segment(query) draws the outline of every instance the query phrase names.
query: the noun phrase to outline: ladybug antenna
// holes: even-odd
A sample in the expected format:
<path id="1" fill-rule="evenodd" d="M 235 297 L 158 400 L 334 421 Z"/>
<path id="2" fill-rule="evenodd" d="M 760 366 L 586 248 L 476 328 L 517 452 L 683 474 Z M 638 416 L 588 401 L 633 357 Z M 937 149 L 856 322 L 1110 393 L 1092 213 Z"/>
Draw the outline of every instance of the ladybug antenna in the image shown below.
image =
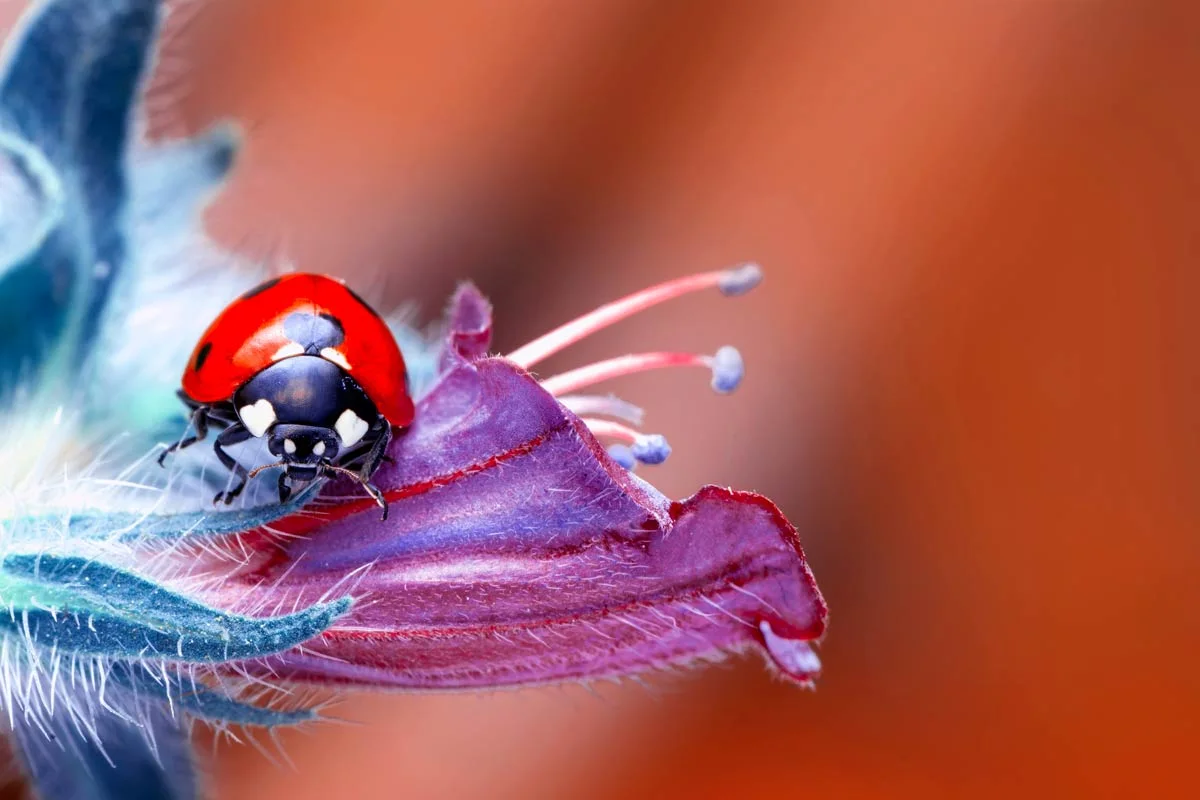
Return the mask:
<path id="1" fill-rule="evenodd" d="M 383 512 L 382 519 L 386 520 L 388 515 L 388 504 L 381 491 L 376 487 L 369 483 L 367 479 L 357 472 L 331 464 L 327 464 L 323 466 L 323 470 L 326 474 L 333 473 L 345 475 L 360 484 L 363 488 L 381 508 Z"/>
<path id="2" fill-rule="evenodd" d="M 383 519 L 386 520 L 388 515 L 388 505 L 381 491 L 370 483 L 359 473 L 331 464 L 324 464 L 321 469 L 325 475 L 338 474 L 344 475 L 359 483 L 383 511 Z M 288 462 L 281 461 L 260 466 L 250 471 L 247 476 L 247 480 L 251 480 L 264 471 L 278 467 L 288 467 Z"/>
<path id="3" fill-rule="evenodd" d="M 275 463 L 260 466 L 250 471 L 247 476 L 247 480 L 253 479 L 263 471 L 277 467 L 287 467 L 287 462 L 280 461 Z"/>

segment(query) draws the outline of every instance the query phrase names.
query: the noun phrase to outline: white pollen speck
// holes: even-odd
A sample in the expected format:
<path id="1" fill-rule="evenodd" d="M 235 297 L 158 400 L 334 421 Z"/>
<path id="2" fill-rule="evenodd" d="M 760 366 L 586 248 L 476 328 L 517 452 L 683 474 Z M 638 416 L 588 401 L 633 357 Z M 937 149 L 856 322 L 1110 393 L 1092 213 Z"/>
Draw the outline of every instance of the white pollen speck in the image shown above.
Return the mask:
<path id="1" fill-rule="evenodd" d="M 368 430 L 369 426 L 367 422 L 363 420 L 351 409 L 346 409 L 339 417 L 335 424 L 335 429 L 342 442 L 343 449 L 350 447 L 360 441 Z"/>
<path id="2" fill-rule="evenodd" d="M 326 445 L 324 441 L 319 441 L 313 446 L 312 451 L 315 455 L 320 456 L 324 454 L 326 450 Z"/>
<path id="3" fill-rule="evenodd" d="M 272 356 L 272 361 L 277 361 L 294 356 L 303 354 L 305 350 L 303 346 L 296 342 L 289 342 L 278 349 Z"/>
<path id="4" fill-rule="evenodd" d="M 242 422 L 250 433 L 256 438 L 262 437 L 276 420 L 276 414 L 270 402 L 265 399 L 260 399 L 252 405 L 243 406 L 238 412 Z"/>
<path id="5" fill-rule="evenodd" d="M 320 350 L 320 355 L 327 360 L 338 365 L 343 369 L 349 371 L 351 366 L 345 356 L 339 351 L 333 348 L 327 347 Z"/>
<path id="6" fill-rule="evenodd" d="M 284 451 L 288 454 L 292 454 L 296 452 L 297 448 L 295 442 L 289 438 L 285 439 L 283 447 Z"/>

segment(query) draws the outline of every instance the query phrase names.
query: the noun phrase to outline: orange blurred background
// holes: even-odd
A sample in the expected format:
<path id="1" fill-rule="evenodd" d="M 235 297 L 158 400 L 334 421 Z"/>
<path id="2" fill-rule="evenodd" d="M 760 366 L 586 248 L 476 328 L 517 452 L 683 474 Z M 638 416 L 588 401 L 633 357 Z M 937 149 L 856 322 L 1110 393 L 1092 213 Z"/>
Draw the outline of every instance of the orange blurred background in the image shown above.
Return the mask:
<path id="1" fill-rule="evenodd" d="M 345 275 L 435 316 L 457 280 L 473 278 L 497 303 L 497 348 L 507 350 L 594 305 L 663 278 L 753 259 L 768 269 L 763 289 L 740 301 L 696 296 L 628 322 L 556 357 L 544 373 L 627 351 L 739 345 L 749 365 L 746 385 L 731 399 L 713 396 L 698 373 L 644 375 L 614 383 L 676 447 L 671 462 L 641 474 L 677 498 L 710 481 L 770 495 L 797 525 L 833 614 L 815 694 L 774 680 L 757 658 L 649 681 L 473 695 L 357 695 L 337 710 L 360 725 L 327 725 L 282 737 L 296 770 L 273 766 L 252 748 L 220 747 L 212 768 L 216 798 L 1005 797 L 1157 797 L 1190 795 L 1199 716 L 1200 425 L 1200 6 L 1193 2 L 920 0 L 906 2 L 461 0 L 436 4 L 395 0 L 215 0 L 191 6 L 171 37 L 158 91 L 163 132 L 186 132 L 231 115 L 245 122 L 249 142 L 231 189 L 208 215 L 215 235 L 252 256 Z"/>

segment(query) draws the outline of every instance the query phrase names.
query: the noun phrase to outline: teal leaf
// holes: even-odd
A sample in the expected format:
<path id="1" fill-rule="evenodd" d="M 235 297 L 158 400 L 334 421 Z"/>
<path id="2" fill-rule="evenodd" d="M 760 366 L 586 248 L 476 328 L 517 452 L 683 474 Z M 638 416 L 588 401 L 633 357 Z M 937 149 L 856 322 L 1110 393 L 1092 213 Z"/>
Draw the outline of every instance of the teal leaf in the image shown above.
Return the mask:
<path id="1" fill-rule="evenodd" d="M 314 495 L 318 487 L 310 486 L 283 504 L 275 503 L 232 509 L 185 511 L 170 513 L 152 513 L 124 511 L 84 511 L 68 515 L 41 515 L 20 517 L 13 520 L 9 527 L 12 540 L 19 543 L 32 543 L 60 538 L 64 527 L 72 540 L 117 541 L 127 543 L 214 539 L 260 528 L 299 511 Z M 206 500 L 211 496 L 211 491 L 204 495 Z"/>
<path id="2" fill-rule="evenodd" d="M 0 631 L 26 637 L 34 646 L 116 658 L 147 659 L 189 663 L 215 663 L 255 658 L 287 650 L 319 635 L 352 606 L 349 597 L 327 603 L 318 603 L 296 613 L 265 617 L 249 617 L 212 608 L 127 571 L 85 557 L 42 554 L 9 554 L 0 563 L 0 594 L 9 603 L 10 613 L 0 616 Z"/>
<path id="3" fill-rule="evenodd" d="M 114 667 L 110 680 L 149 697 L 167 698 L 172 706 L 196 717 L 224 725 L 240 725 L 266 728 L 297 725 L 318 720 L 321 714 L 315 708 L 302 708 L 294 710 L 283 710 L 265 707 L 241 701 L 213 689 L 198 681 L 170 681 L 138 664 L 119 664 Z"/>

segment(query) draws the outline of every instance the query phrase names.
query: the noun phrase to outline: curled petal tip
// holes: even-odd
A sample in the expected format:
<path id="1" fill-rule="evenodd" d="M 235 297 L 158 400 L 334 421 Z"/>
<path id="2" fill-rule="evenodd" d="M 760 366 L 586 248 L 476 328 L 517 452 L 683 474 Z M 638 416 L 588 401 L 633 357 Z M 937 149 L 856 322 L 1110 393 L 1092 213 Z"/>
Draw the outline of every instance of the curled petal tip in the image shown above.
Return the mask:
<path id="1" fill-rule="evenodd" d="M 639 437 L 630 448 L 630 452 L 636 460 L 649 465 L 657 465 L 663 463 L 669 456 L 672 449 L 664 436 L 656 434 L 648 434 Z"/>
<path id="2" fill-rule="evenodd" d="M 764 620 L 758 624 L 765 647 L 773 662 L 789 677 L 803 683 L 810 682 L 818 676 L 822 667 L 820 659 L 808 641 L 784 637 L 774 632 L 769 622 Z"/>
<path id="3" fill-rule="evenodd" d="M 763 277 L 762 269 L 758 264 L 750 262 L 730 269 L 721 277 L 718 287 L 722 294 L 729 296 L 737 296 L 747 293 L 758 285 Z"/>
<path id="4" fill-rule="evenodd" d="M 739 386 L 744 376 L 744 362 L 740 353 L 737 349 L 731 346 L 723 346 L 714 354 L 712 361 L 712 378 L 711 385 L 714 391 L 723 394 L 731 393 Z"/>

